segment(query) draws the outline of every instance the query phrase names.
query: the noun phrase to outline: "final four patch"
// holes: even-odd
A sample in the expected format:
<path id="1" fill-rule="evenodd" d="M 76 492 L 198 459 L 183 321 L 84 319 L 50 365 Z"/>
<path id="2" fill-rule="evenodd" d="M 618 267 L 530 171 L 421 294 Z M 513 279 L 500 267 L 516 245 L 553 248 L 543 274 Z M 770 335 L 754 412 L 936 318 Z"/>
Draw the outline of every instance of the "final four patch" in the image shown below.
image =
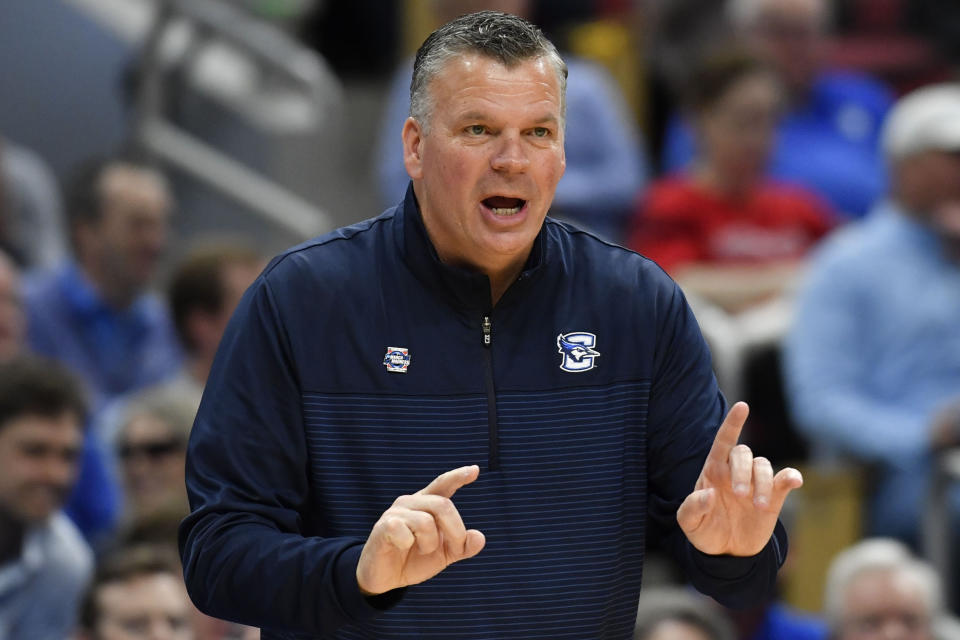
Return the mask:
<path id="1" fill-rule="evenodd" d="M 411 361 L 411 357 L 407 348 L 401 347 L 388 347 L 383 362 L 388 372 L 406 373 Z"/>

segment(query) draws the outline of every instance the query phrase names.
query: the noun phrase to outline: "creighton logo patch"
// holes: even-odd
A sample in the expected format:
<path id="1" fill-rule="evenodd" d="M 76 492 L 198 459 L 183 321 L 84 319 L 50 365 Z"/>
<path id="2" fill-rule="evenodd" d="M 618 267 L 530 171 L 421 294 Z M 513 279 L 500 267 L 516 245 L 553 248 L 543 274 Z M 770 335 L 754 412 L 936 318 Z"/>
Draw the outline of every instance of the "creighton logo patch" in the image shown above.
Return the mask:
<path id="1" fill-rule="evenodd" d="M 572 332 L 565 334 L 558 334 L 557 339 L 558 352 L 562 355 L 560 369 L 569 372 L 580 372 L 587 371 L 595 367 L 595 359 L 602 355 L 593 348 L 596 344 L 596 335 L 586 332 Z"/>
<path id="2" fill-rule="evenodd" d="M 410 363 L 411 357 L 407 348 L 403 347 L 388 347 L 383 362 L 388 372 L 406 373 Z"/>

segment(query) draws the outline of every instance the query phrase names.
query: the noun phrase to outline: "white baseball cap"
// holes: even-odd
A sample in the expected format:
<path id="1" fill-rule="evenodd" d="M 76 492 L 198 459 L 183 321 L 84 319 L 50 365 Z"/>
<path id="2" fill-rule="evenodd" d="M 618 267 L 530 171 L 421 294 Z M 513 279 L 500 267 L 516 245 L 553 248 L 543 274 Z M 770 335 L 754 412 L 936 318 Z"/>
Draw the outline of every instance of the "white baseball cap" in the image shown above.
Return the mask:
<path id="1" fill-rule="evenodd" d="M 892 109 L 885 122 L 882 140 L 884 153 L 890 158 L 898 158 L 929 150 L 960 151 L 960 83 L 944 83 L 920 88 L 900 99 Z"/>

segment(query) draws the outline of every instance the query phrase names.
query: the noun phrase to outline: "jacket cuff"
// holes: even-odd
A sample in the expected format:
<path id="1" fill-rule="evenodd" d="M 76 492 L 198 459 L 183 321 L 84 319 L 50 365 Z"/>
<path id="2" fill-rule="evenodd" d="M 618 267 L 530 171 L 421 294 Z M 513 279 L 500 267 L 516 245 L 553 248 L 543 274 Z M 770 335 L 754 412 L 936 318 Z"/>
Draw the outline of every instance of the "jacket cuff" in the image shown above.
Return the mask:
<path id="1" fill-rule="evenodd" d="M 347 616 L 356 621 L 362 621 L 371 619 L 396 605 L 406 592 L 406 588 L 397 589 L 373 596 L 366 596 L 361 592 L 356 576 L 356 572 L 363 546 L 362 542 L 345 549 L 336 560 L 335 575 L 335 587 L 341 607 Z"/>
<path id="2" fill-rule="evenodd" d="M 755 556 L 741 557 L 726 555 L 709 555 L 698 550 L 686 540 L 687 557 L 691 571 L 689 577 L 696 588 L 702 592 L 710 595 L 724 606 L 735 609 L 741 609 L 753 606 L 770 598 L 773 592 L 778 570 L 785 560 L 787 549 L 787 537 L 782 525 L 778 522 L 771 538 L 763 549 Z"/>

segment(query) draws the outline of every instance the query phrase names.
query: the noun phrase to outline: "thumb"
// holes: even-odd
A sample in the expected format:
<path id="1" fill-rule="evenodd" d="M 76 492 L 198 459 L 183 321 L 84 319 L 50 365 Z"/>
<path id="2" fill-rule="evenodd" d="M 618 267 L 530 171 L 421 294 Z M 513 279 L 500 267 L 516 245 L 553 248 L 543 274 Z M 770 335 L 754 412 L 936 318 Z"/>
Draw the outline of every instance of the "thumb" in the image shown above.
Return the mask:
<path id="1" fill-rule="evenodd" d="M 475 529 L 471 529 L 466 532 L 466 537 L 464 545 L 464 551 L 459 560 L 470 558 L 478 554 L 485 547 L 485 537 L 483 533 Z"/>
<path id="2" fill-rule="evenodd" d="M 696 530 L 700 525 L 703 519 L 713 507 L 715 500 L 715 492 L 713 488 L 707 488 L 694 491 L 683 501 L 677 512 L 677 521 L 681 528 L 685 532 L 691 532 Z"/>

